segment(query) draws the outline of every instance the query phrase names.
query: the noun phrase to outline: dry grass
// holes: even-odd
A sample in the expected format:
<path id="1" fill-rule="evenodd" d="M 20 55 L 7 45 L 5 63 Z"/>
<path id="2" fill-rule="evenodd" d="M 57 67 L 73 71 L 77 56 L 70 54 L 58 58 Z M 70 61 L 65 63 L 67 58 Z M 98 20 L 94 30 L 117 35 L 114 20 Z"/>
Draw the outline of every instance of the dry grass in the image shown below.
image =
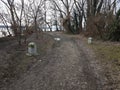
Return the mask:
<path id="1" fill-rule="evenodd" d="M 96 59 L 99 60 L 104 69 L 104 73 L 109 83 L 107 84 L 112 87 L 113 87 L 113 90 L 117 90 L 115 89 L 118 88 L 119 88 L 119 89 L 116 89 L 119 90 L 120 89 L 120 48 L 120 43 L 107 42 L 97 41 L 93 41 L 95 42 L 91 45 L 89 45 L 93 50 L 96 54 Z"/>
<path id="2" fill-rule="evenodd" d="M 109 42 L 95 42 L 95 43 L 90 46 L 95 50 L 95 51 L 98 57 L 103 58 L 101 59 L 105 62 L 112 62 L 110 63 L 114 66 L 118 66 L 116 67 L 120 68 L 120 46 L 117 44 Z"/>
<path id="3" fill-rule="evenodd" d="M 27 43 L 31 42 L 31 41 L 36 43 L 37 44 L 38 54 L 40 55 L 34 56 L 28 56 L 26 55 L 27 51 L 27 44 L 21 47 L 20 47 L 17 45 L 16 44 L 12 46 L 7 49 L 2 49 L 4 50 L 0 51 L 5 53 L 3 58 L 3 55 L 1 59 L 0 57 L 0 63 L 1 61 L 0 68 L 0 88 L 6 85 L 7 85 L 15 80 L 21 76 L 31 68 L 34 63 L 35 63 L 46 54 L 47 50 L 52 47 L 53 42 L 54 44 L 53 40 L 54 41 L 50 36 L 43 34 L 41 35 L 40 33 L 39 39 L 35 39 L 34 37 L 30 38 Z M 6 63 L 1 62 L 3 61 Z M 7 44 L 6 45 L 7 47 Z"/>

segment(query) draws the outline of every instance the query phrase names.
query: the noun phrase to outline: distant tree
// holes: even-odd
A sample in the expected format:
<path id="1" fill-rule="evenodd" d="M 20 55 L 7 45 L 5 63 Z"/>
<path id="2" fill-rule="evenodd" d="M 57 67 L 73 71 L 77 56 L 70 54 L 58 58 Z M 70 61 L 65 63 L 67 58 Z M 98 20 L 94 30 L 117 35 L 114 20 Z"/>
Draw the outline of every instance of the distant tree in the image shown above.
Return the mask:
<path id="1" fill-rule="evenodd" d="M 20 0 L 20 2 L 19 3 L 15 3 L 15 0 L 5 0 L 7 1 L 1 0 L 2 3 L 7 7 L 8 11 L 9 15 L 10 13 L 11 19 L 11 27 L 13 31 L 15 36 L 17 39 L 19 43 L 20 46 L 21 44 L 21 40 L 22 26 L 23 13 L 24 9 L 24 0 Z M 19 12 L 21 13 L 18 13 Z"/>
<path id="2" fill-rule="evenodd" d="M 3 36 L 6 37 L 7 36 L 7 32 L 3 31 L 1 31 Z"/>
<path id="3" fill-rule="evenodd" d="M 73 15 L 74 17 L 73 18 L 75 22 L 75 25 L 74 26 L 76 27 L 77 33 L 79 33 L 83 31 L 83 24 L 85 21 L 86 23 L 86 19 L 85 6 L 86 0 L 74 0 L 75 6 L 73 11 Z M 83 22 L 83 21 L 84 21 L 84 22 Z"/>
<path id="4" fill-rule="evenodd" d="M 53 5 L 56 5 L 56 10 L 59 11 L 60 15 L 61 20 L 62 18 L 61 22 L 63 26 L 66 31 L 71 33 L 78 34 L 81 32 L 83 27 L 82 28 L 83 21 L 86 22 L 86 10 L 85 8 L 86 4 L 86 0 L 63 0 L 55 1 L 57 0 L 53 0 L 51 1 L 55 4 Z"/>
<path id="5" fill-rule="evenodd" d="M 14 0 L 5 0 L 7 1 L 1 0 L 2 3 L 7 7 L 8 11 L 9 15 L 10 13 L 11 19 L 11 26 L 13 30 L 15 36 L 17 36 L 17 31 L 18 33 L 17 26 L 16 17 L 15 13 L 15 9 Z"/>
<path id="6" fill-rule="evenodd" d="M 17 18 L 18 22 L 18 26 L 19 24 L 18 29 L 18 36 L 19 34 L 18 39 L 19 45 L 21 45 L 22 41 L 21 42 L 22 38 L 22 31 L 23 33 L 22 29 L 23 27 L 22 23 L 24 11 L 24 0 L 20 0 L 21 4 L 18 3 L 19 6 L 17 7 L 21 10 L 17 10 L 20 11 L 20 15 L 18 15 L 16 9 L 15 12 L 16 10 L 15 14 Z"/>
<path id="7" fill-rule="evenodd" d="M 44 12 L 43 14 L 44 2 L 44 0 L 38 0 L 40 1 L 34 0 L 28 0 L 28 11 L 30 12 L 26 13 L 31 20 L 32 22 L 30 23 L 34 24 L 34 29 L 36 33 L 36 38 L 38 38 L 39 24 L 38 26 L 39 22 L 37 22 L 44 19 L 42 19 L 43 17 Z"/>
<path id="8" fill-rule="evenodd" d="M 9 29 L 8 22 L 7 18 L 8 14 L 7 17 L 5 13 L 0 13 L 0 19 L 6 28 L 8 33 L 8 36 L 12 36 L 10 32 L 10 27 Z"/>
<path id="9" fill-rule="evenodd" d="M 51 1 L 55 4 L 53 5 L 56 5 L 56 10 L 59 11 L 60 15 L 60 17 L 62 20 L 62 24 L 65 30 L 70 33 L 76 33 L 72 28 L 71 22 L 72 18 L 72 16 L 71 16 L 74 4 L 74 1 L 70 0 L 62 0 L 56 1 L 58 0 L 53 0 Z"/>

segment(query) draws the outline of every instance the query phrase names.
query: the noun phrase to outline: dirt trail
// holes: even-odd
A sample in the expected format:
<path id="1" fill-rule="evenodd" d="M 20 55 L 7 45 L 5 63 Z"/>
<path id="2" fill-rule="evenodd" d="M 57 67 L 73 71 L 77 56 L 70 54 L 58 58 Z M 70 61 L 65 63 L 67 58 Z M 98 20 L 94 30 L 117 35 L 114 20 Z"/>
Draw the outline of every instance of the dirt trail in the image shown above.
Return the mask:
<path id="1" fill-rule="evenodd" d="M 100 71 L 101 71 L 100 67 L 98 66 L 94 60 L 94 58 L 92 52 L 88 49 L 85 46 L 82 41 L 79 40 L 81 39 L 72 38 L 66 35 L 59 33 L 50 33 L 50 35 L 54 38 L 58 37 L 62 39 L 61 40 L 54 43 L 53 47 L 46 55 L 46 56 L 40 59 L 27 73 L 23 75 L 21 79 L 16 82 L 6 89 L 3 90 L 106 90 L 108 89 L 104 89 L 104 83 L 105 85 L 104 79 Z"/>

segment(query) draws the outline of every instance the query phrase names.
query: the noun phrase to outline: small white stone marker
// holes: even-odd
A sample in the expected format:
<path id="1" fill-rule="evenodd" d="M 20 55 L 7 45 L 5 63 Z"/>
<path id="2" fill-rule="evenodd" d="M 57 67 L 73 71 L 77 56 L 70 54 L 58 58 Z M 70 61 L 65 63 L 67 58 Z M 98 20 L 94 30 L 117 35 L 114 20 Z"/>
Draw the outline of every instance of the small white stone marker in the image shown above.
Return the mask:
<path id="1" fill-rule="evenodd" d="M 54 40 L 58 41 L 62 40 L 59 38 L 54 38 Z"/>
<path id="2" fill-rule="evenodd" d="M 42 60 L 39 60 L 40 63 Z"/>
<path id="3" fill-rule="evenodd" d="M 88 44 L 92 44 L 92 42 L 93 38 L 91 37 L 89 37 L 88 40 Z"/>
<path id="4" fill-rule="evenodd" d="M 37 55 L 37 47 L 35 43 L 34 42 L 30 42 L 28 45 L 28 53 L 27 54 L 28 56 Z"/>

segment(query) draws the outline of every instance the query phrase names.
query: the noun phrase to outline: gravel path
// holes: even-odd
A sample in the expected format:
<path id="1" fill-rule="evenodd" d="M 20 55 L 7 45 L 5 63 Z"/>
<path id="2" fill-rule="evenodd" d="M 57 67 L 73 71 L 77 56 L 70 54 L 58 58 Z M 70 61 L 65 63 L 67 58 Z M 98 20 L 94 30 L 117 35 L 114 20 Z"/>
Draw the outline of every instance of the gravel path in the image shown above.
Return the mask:
<path id="1" fill-rule="evenodd" d="M 22 76 L 20 80 L 18 80 L 8 88 L 3 90 L 106 90 L 108 89 L 104 89 L 104 83 L 105 85 L 104 79 L 101 73 L 102 69 L 98 66 L 96 61 L 94 59 L 92 51 L 91 51 L 88 49 L 86 47 L 83 42 L 80 39 L 72 38 L 66 35 L 59 33 L 50 33 L 50 34 L 53 38 L 57 38 L 58 37 L 62 39 L 59 41 L 55 41 L 55 42 L 52 49 L 47 53 L 45 57 L 41 58 L 28 72 Z"/>

